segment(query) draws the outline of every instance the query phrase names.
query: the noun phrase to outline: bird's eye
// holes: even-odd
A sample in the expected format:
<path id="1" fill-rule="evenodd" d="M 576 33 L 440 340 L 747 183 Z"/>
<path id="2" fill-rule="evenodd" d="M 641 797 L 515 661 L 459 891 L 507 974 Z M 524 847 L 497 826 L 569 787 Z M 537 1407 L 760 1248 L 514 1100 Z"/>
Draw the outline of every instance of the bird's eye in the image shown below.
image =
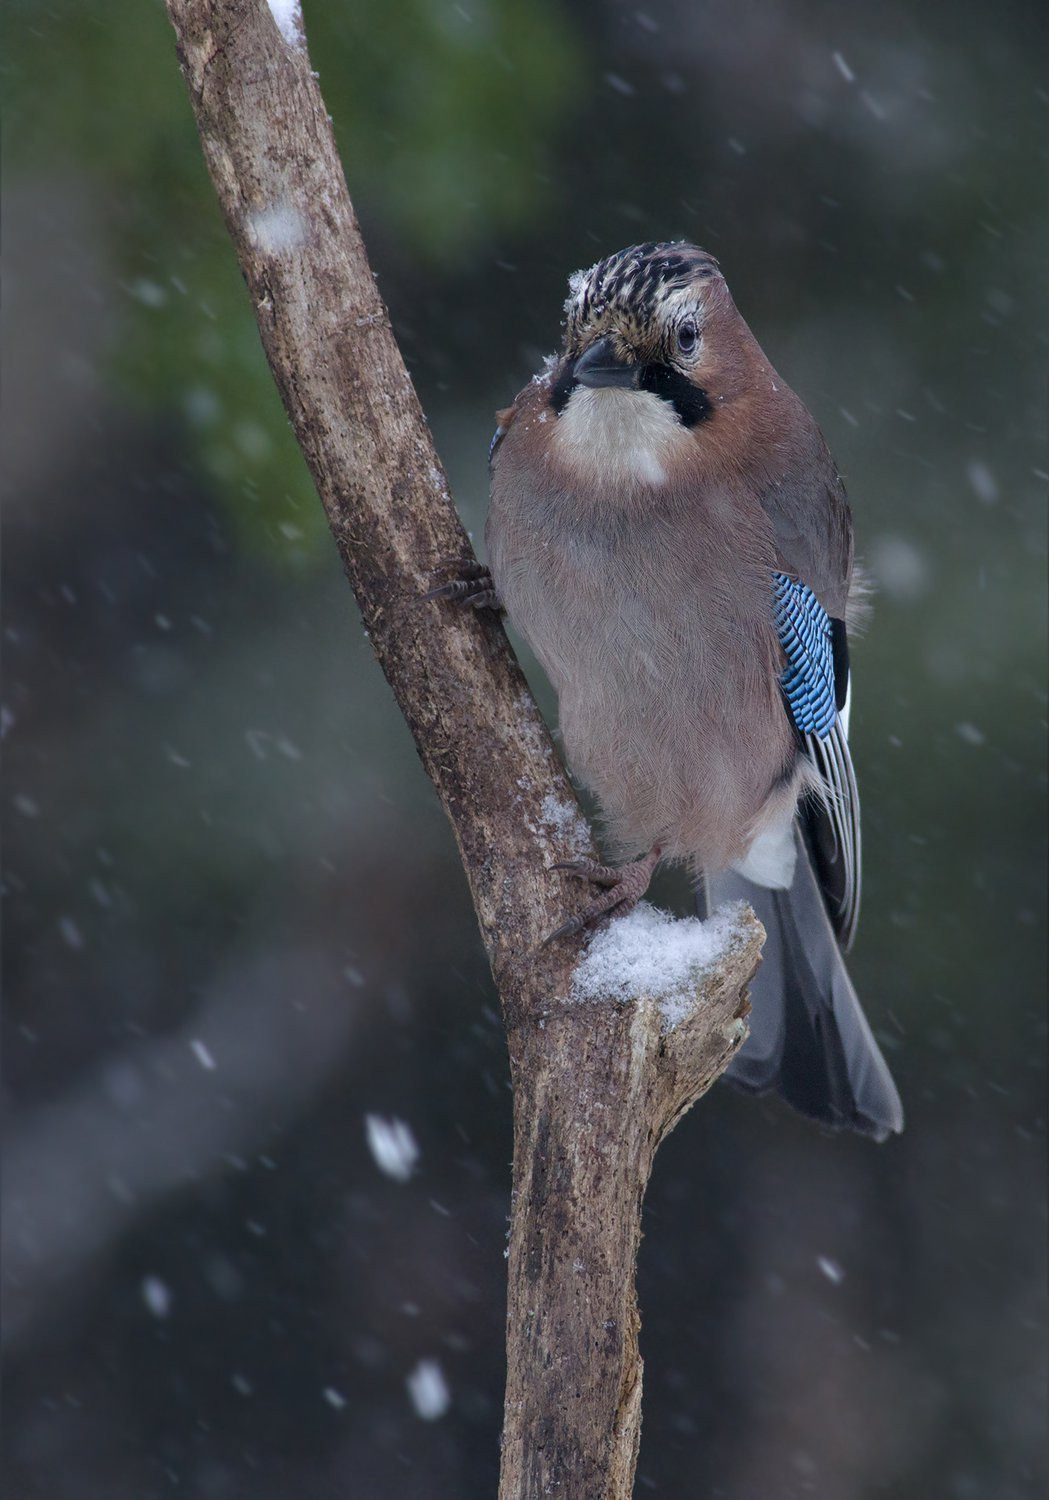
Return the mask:
<path id="1" fill-rule="evenodd" d="M 688 317 L 679 326 L 677 330 L 677 343 L 679 351 L 684 355 L 688 356 L 694 353 L 698 342 L 698 330 L 694 319 Z"/>

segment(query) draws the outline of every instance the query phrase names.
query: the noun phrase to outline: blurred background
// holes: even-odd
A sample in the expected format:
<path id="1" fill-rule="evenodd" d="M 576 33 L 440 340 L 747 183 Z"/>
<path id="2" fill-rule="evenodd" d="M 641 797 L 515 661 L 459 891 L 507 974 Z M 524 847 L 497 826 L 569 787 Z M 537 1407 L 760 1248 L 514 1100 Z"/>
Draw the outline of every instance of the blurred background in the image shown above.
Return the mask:
<path id="1" fill-rule="evenodd" d="M 371 652 L 262 356 L 249 304 L 209 186 L 160 0 L 11 2 L 5 52 L 4 631 L 4 1471 L 11 1500 L 231 1500 L 466 1500 L 495 1494 L 500 1422 L 511 1115 L 501 1022 L 450 833 Z M 306 3 L 307 33 L 373 263 L 466 522 L 481 540 L 492 419 L 557 343 L 567 273 L 640 239 L 688 236 L 714 252 L 768 354 L 817 415 L 849 484 L 862 554 L 879 589 L 872 626 L 855 648 L 854 742 L 865 808 L 865 906 L 852 971 L 906 1100 L 907 1134 L 884 1146 L 825 1135 L 777 1105 L 716 1088 L 663 1147 L 648 1198 L 639 1283 L 647 1377 L 638 1495 L 1003 1500 L 1045 1494 L 1045 526 L 1046 8 L 1034 0 L 843 6 L 824 0 L 616 3 L 494 0 Z"/>

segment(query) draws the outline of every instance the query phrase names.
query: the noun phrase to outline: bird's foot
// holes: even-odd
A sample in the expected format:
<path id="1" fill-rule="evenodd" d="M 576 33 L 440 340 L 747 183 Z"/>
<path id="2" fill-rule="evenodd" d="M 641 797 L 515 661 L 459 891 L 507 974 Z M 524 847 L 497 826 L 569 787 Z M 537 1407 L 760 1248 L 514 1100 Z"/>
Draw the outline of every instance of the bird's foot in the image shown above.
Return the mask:
<path id="1" fill-rule="evenodd" d="M 624 916 L 632 910 L 645 894 L 661 855 L 660 846 L 655 846 L 646 856 L 621 868 L 610 867 L 588 860 L 559 863 L 552 866 L 574 878 L 585 880 L 603 888 L 603 893 L 577 916 L 566 921 L 545 939 L 546 944 L 595 926 L 615 916 Z"/>
<path id="2" fill-rule="evenodd" d="M 502 606 L 489 569 L 477 562 L 457 558 L 441 560 L 434 571 L 439 575 L 449 573 L 453 575 L 449 580 L 436 586 L 423 595 L 423 601 L 446 600 L 476 609 L 489 608 L 498 611 Z"/>

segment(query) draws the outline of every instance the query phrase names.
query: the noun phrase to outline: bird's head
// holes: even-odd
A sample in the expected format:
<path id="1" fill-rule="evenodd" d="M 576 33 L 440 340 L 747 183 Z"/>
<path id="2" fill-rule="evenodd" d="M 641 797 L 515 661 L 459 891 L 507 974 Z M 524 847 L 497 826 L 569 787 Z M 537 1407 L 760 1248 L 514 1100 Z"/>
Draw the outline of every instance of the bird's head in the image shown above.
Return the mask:
<path id="1" fill-rule="evenodd" d="M 713 256 L 683 241 L 634 245 L 571 277 L 563 352 L 550 401 L 560 413 L 578 389 L 646 392 L 670 404 L 682 426 L 693 427 L 710 412 L 710 399 L 703 382 L 710 355 L 705 335 L 711 315 L 723 301 L 724 283 Z"/>

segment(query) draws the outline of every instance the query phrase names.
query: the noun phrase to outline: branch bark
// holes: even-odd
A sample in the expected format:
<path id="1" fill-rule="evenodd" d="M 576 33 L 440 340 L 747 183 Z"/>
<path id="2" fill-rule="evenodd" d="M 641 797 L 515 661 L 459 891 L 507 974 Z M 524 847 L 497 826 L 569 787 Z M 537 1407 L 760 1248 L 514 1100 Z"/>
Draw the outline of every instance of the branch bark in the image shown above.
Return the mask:
<path id="1" fill-rule="evenodd" d="M 744 988 L 759 959 L 763 929 L 746 913 L 732 952 L 700 987 L 690 1017 L 666 1034 L 656 997 L 572 1003 L 570 996 L 577 944 L 540 945 L 578 895 L 548 866 L 595 852 L 568 779 L 498 621 L 419 603 L 439 560 L 471 555 L 422 413 L 375 286 L 297 16 L 278 25 L 266 0 L 166 0 L 207 164 L 252 299 L 263 344 L 379 660 L 452 824 L 504 1012 L 513 1079 L 515 1135 L 507 1332 L 508 1372 L 500 1495 L 504 1500 L 563 1493 L 577 1500 L 620 1500 L 631 1492 L 640 1428 L 641 1368 L 634 1277 L 642 1198 L 656 1147 L 673 1123 L 720 1074 L 746 1034 Z"/>

